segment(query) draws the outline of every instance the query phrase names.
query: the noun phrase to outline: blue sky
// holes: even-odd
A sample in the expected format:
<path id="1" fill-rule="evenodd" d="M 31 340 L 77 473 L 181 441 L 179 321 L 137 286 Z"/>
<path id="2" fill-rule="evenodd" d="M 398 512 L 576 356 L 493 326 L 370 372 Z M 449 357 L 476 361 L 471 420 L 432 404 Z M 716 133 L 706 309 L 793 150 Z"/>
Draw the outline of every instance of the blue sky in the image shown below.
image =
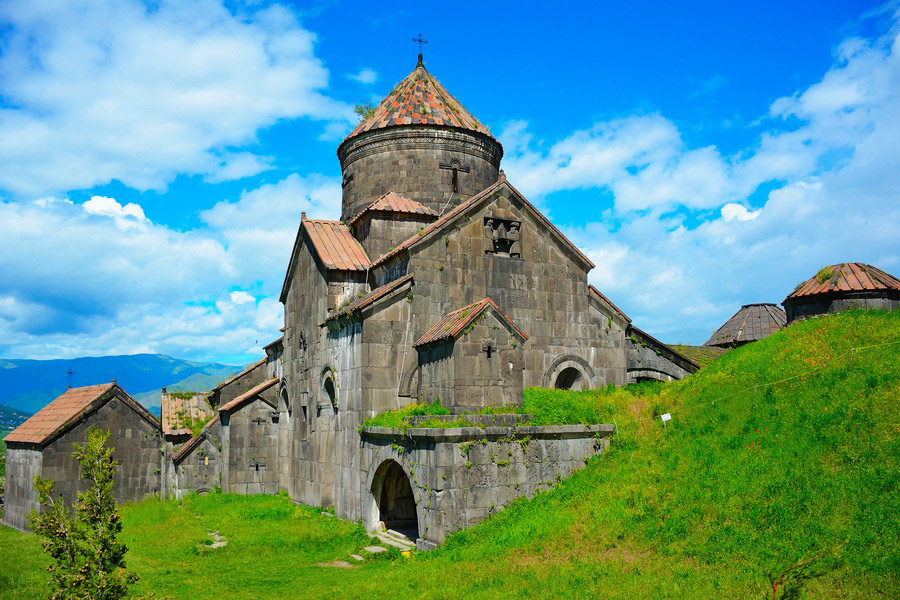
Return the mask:
<path id="1" fill-rule="evenodd" d="M 278 335 L 282 311 L 277 299 L 301 210 L 321 219 L 339 217 L 340 173 L 335 147 L 354 125 L 353 103 L 379 100 L 414 67 L 417 50 L 411 38 L 422 32 L 428 69 L 503 142 L 503 167 L 512 183 L 550 216 L 598 265 L 588 278 L 633 318 L 636 325 L 669 342 L 701 343 L 744 302 L 778 301 L 824 264 L 863 260 L 897 275 L 900 173 L 900 4 L 868 2 L 593 2 L 580 4 L 456 3 L 436 12 L 433 7 L 376 8 L 369 2 L 286 3 L 197 1 L 140 3 L 132 0 L 37 3 L 9 0 L 0 9 L 0 357 L 51 358 L 155 351 L 189 359 L 241 363 L 260 355 L 260 347 Z"/>

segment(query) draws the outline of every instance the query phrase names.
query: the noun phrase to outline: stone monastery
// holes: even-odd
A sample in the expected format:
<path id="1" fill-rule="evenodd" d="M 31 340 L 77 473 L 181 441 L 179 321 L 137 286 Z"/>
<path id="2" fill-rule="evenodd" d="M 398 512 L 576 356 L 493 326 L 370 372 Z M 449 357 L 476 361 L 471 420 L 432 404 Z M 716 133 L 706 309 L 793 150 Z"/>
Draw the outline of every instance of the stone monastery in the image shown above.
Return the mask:
<path id="1" fill-rule="evenodd" d="M 116 384 L 71 390 L 49 405 L 37 428 L 25 424 L 9 436 L 8 524 L 24 529 L 24 515 L 38 506 L 30 482 L 34 474 L 53 473 L 64 479 L 60 442 L 90 419 L 116 433 L 110 440 L 128 473 L 129 499 L 144 493 L 178 494 L 215 489 L 240 493 L 274 493 L 284 489 L 297 503 L 334 508 L 337 517 L 362 521 L 369 530 L 389 529 L 405 534 L 424 550 L 442 542 L 448 533 L 481 521 L 516 498 L 553 485 L 603 449 L 613 426 L 530 426 L 523 414 L 476 414 L 480 409 L 521 406 L 524 386 L 587 389 L 651 379 L 669 381 L 697 371 L 697 364 L 633 326 L 629 318 L 586 279 L 594 264 L 511 184 L 500 169 L 503 147 L 426 69 L 420 55 L 416 67 L 337 148 L 343 175 L 343 200 L 340 221 L 301 218 L 281 294 L 285 314 L 284 336 L 266 347 L 267 357 L 207 393 L 191 396 L 163 393 L 162 429 L 148 434 L 146 414 Z M 411 404 L 438 402 L 450 409 L 447 428 L 365 427 L 364 419 Z M 133 441 L 147 448 L 146 436 L 158 435 L 156 450 L 131 448 Z"/>

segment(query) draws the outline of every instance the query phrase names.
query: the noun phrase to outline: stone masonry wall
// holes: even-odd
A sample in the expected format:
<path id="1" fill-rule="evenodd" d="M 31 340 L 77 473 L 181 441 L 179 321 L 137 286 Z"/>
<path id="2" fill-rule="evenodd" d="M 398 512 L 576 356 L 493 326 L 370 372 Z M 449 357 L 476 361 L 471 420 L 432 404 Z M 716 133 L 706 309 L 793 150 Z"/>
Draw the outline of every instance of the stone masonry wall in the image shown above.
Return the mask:
<path id="1" fill-rule="evenodd" d="M 223 459 L 222 428 L 220 422 L 215 422 L 205 433 L 203 438 L 195 448 L 174 465 L 176 487 L 175 496 L 181 498 L 186 494 L 194 492 L 210 492 L 222 486 L 223 472 Z"/>
<path id="2" fill-rule="evenodd" d="M 339 149 L 343 176 L 343 199 L 341 220 L 347 220 L 358 213 L 367 205 L 390 190 L 421 203 L 439 213 L 449 204 L 448 211 L 462 201 L 486 188 L 497 180 L 502 149 L 498 143 L 485 135 L 446 128 L 414 126 L 382 129 L 358 135 Z M 452 169 L 442 168 L 450 165 L 457 161 L 460 167 L 467 168 L 468 172 L 457 172 L 459 193 L 452 194 Z"/>
<path id="3" fill-rule="evenodd" d="M 222 414 L 223 458 L 223 491 L 230 493 L 249 494 L 275 494 L 278 490 L 279 469 L 277 462 L 278 428 L 272 419 L 274 404 L 274 386 L 265 392 L 272 392 L 272 404 L 257 398 L 232 411 L 230 415 Z"/>
<path id="4" fill-rule="evenodd" d="M 446 225 L 442 235 L 431 236 L 410 252 L 407 260 L 402 256 L 377 268 L 374 277 L 380 284 L 383 273 L 390 272 L 394 277 L 410 272 L 415 278 L 411 328 L 415 339 L 446 314 L 488 296 L 530 337 L 524 344 L 524 386 L 553 387 L 559 366 L 564 362 L 581 371 L 591 388 L 624 384 L 626 370 L 624 346 L 626 321 L 592 301 L 587 286 L 587 266 L 577 260 L 570 249 L 555 241 L 546 225 L 530 214 L 508 188 L 500 187 L 491 197 Z M 521 221 L 520 258 L 486 254 L 485 217 Z M 402 373 L 413 373 L 416 361 L 406 358 Z"/>
<path id="5" fill-rule="evenodd" d="M 368 428 L 363 434 L 361 451 L 365 468 L 361 478 L 366 482 L 359 499 L 363 523 L 370 530 L 377 526 L 380 513 L 376 496 L 380 488 L 379 469 L 387 461 L 397 461 L 410 480 L 416 504 L 420 549 L 430 549 L 443 542 L 448 534 L 476 524 L 501 510 L 516 498 L 533 496 L 537 492 L 548 489 L 583 466 L 588 458 L 600 453 L 609 444 L 606 438 L 612 431 L 612 425 L 589 426 L 525 427 L 479 427 L 448 429 L 409 429 L 404 432 L 388 428 Z"/>
<path id="6" fill-rule="evenodd" d="M 788 322 L 820 314 L 830 314 L 855 309 L 870 309 L 893 310 L 900 309 L 900 292 L 884 290 L 879 290 L 870 292 L 823 294 L 808 297 L 792 298 L 784 303 Z"/>
<path id="7" fill-rule="evenodd" d="M 34 476 L 42 476 L 42 457 L 39 449 L 12 443 L 7 447 L 6 458 L 6 482 L 3 511 L 3 523 L 20 530 L 26 530 L 28 526 L 27 516 L 34 510 L 38 510 L 40 506 L 37 493 L 32 483 Z"/>

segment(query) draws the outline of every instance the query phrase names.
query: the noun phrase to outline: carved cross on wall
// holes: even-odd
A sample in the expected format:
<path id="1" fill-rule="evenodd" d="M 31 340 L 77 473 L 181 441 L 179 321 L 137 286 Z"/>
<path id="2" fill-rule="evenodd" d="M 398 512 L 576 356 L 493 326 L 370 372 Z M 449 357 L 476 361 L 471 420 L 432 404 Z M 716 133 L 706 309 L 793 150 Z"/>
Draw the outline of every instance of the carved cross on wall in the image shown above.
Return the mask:
<path id="1" fill-rule="evenodd" d="M 482 347 L 482 351 L 487 353 L 487 358 L 491 358 L 492 353 L 495 349 L 492 343 L 490 342 L 485 342 Z"/>
<path id="2" fill-rule="evenodd" d="M 249 465 L 249 467 L 254 469 L 255 471 L 259 471 L 261 467 L 264 470 L 266 465 L 258 462 L 254 463 Z"/>
<path id="3" fill-rule="evenodd" d="M 261 418 L 257 418 L 252 421 L 253 422 L 257 425 L 261 425 L 266 422 L 265 421 L 265 420 Z"/>
<path id="4" fill-rule="evenodd" d="M 471 172 L 469 167 L 462 167 L 460 162 L 454 158 L 449 164 L 440 164 L 438 168 L 446 170 L 452 170 L 451 189 L 452 193 L 459 193 L 459 185 L 458 172 L 467 173 Z"/>

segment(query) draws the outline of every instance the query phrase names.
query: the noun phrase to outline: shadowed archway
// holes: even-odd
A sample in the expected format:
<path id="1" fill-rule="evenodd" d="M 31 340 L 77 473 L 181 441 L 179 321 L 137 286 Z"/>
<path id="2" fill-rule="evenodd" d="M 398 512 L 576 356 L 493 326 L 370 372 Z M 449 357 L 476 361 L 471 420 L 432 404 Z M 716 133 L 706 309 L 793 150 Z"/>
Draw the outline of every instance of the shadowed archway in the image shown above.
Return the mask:
<path id="1" fill-rule="evenodd" d="M 385 528 L 394 530 L 414 540 L 418 537 L 418 521 L 414 496 L 410 482 L 403 468 L 395 460 L 388 460 L 380 465 L 373 481 L 371 491 L 376 501 L 379 515 L 378 520 L 382 522 Z"/>

